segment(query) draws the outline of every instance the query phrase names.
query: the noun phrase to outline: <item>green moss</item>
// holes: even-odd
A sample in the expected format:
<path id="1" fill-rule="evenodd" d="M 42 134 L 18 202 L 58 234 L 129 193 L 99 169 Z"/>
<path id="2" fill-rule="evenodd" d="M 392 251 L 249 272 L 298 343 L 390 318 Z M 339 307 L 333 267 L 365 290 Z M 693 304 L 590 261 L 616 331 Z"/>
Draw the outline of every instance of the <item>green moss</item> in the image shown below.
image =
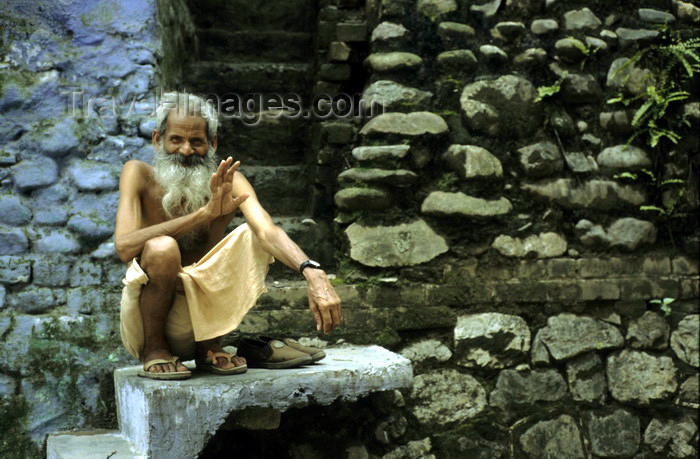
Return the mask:
<path id="1" fill-rule="evenodd" d="M 8 398 L 4 397 L 0 398 L 0 433 L 0 457 L 7 458 L 41 458 L 40 453 L 28 435 L 25 423 L 28 410 L 27 405 L 23 397 L 19 396 L 14 398 Z"/>

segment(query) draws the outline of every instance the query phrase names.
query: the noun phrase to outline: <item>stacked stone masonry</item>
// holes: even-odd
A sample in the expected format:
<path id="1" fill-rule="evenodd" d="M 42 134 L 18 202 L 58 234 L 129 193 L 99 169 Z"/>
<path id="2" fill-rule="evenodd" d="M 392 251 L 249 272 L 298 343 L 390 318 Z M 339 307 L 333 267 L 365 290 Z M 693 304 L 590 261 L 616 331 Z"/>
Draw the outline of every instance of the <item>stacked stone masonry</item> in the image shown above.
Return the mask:
<path id="1" fill-rule="evenodd" d="M 633 60 L 637 52 L 678 38 L 686 42 L 699 37 L 700 7 L 691 1 L 586 2 L 570 0 L 348 0 L 294 1 L 252 12 L 240 1 L 215 15 L 210 2 L 69 1 L 58 5 L 12 0 L 1 15 L 0 111 L 0 412 L 4 421 L 0 455 L 40 456 L 48 432 L 77 428 L 115 428 L 112 370 L 133 363 L 120 344 L 118 314 L 123 265 L 114 254 L 113 238 L 119 171 L 128 159 L 152 160 L 153 95 L 159 87 L 221 91 L 231 81 L 240 90 L 300 91 L 310 98 L 350 95 L 356 109 L 351 116 L 222 128 L 230 148 L 241 151 L 252 181 L 279 223 L 328 266 L 344 305 L 344 324 L 328 336 L 315 336 L 303 285 L 277 277 L 237 332 L 300 334 L 320 347 L 341 340 L 359 344 L 380 344 L 404 355 L 414 366 L 413 388 L 353 405 L 358 416 L 341 428 L 348 410 L 335 407 L 339 429 L 318 425 L 351 457 L 691 457 L 698 455 L 698 252 L 697 137 L 692 129 L 700 120 L 696 77 L 677 89 L 689 97 L 670 103 L 662 125 L 680 136 L 674 144 L 667 136 L 651 147 L 648 130 L 640 130 L 634 116 L 650 86 L 658 88 L 659 68 L 653 59 Z M 305 457 L 327 451 L 316 441 L 290 444 L 288 454 Z M 621 96 L 632 103 L 607 102 Z"/>

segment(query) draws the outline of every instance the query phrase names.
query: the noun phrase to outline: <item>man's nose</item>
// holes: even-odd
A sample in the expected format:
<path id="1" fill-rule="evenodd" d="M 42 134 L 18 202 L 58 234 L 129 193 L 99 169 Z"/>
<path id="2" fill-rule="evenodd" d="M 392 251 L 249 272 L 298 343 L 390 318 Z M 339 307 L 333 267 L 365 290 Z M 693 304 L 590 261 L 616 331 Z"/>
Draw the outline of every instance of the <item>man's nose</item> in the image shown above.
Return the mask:
<path id="1" fill-rule="evenodd" d="M 188 156 L 194 153 L 194 150 L 190 144 L 189 141 L 185 141 L 185 142 L 180 148 L 180 153 L 186 156 Z"/>

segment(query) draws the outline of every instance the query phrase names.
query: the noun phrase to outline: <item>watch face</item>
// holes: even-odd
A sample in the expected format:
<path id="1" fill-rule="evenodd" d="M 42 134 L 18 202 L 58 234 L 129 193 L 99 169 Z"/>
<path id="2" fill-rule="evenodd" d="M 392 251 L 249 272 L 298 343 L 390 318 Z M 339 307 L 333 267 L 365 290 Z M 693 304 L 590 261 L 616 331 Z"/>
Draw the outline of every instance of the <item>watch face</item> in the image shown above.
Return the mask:
<path id="1" fill-rule="evenodd" d="M 317 262 L 312 260 L 309 260 L 309 265 L 314 267 L 315 268 L 320 268 L 321 264 Z"/>

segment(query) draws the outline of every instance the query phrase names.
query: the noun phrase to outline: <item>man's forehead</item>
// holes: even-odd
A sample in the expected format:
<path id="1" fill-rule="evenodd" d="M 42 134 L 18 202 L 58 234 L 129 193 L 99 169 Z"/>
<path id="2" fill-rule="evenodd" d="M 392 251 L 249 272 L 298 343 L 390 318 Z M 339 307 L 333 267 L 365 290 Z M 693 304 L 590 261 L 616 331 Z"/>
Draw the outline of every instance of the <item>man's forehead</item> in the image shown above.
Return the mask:
<path id="1" fill-rule="evenodd" d="M 204 132 L 206 129 L 206 120 L 198 114 L 190 114 L 176 108 L 170 110 L 167 119 L 167 126 L 168 130 L 189 130 L 187 131 L 195 130 Z"/>

